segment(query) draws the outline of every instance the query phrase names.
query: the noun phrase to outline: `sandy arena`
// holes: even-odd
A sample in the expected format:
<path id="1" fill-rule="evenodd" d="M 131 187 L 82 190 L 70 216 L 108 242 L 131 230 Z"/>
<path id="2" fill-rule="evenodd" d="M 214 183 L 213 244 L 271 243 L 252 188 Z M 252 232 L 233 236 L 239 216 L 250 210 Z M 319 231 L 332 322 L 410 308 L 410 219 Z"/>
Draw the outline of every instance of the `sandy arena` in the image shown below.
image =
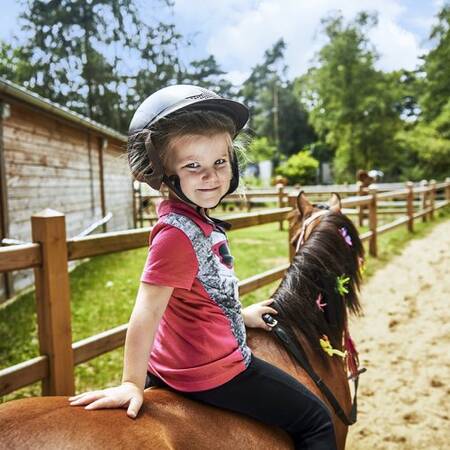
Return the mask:
<path id="1" fill-rule="evenodd" d="M 411 241 L 402 253 L 375 274 L 363 288 L 362 297 L 364 316 L 351 321 L 351 331 L 357 345 L 362 365 L 369 370 L 360 377 L 358 421 L 350 430 L 347 446 L 348 450 L 399 449 L 450 449 L 449 397 L 450 393 L 450 356 L 449 347 L 450 339 L 449 310 L 450 288 L 450 221 L 438 225 L 424 238 Z"/>

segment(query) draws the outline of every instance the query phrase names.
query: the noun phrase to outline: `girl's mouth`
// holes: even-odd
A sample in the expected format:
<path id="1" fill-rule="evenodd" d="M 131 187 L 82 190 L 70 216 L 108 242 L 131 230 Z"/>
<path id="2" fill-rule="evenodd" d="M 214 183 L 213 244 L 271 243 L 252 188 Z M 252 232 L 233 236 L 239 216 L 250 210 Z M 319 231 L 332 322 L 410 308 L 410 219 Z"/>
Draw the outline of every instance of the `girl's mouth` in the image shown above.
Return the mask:
<path id="1" fill-rule="evenodd" d="M 216 187 L 214 188 L 198 189 L 199 191 L 204 192 L 209 192 L 219 189 L 219 187 Z"/>

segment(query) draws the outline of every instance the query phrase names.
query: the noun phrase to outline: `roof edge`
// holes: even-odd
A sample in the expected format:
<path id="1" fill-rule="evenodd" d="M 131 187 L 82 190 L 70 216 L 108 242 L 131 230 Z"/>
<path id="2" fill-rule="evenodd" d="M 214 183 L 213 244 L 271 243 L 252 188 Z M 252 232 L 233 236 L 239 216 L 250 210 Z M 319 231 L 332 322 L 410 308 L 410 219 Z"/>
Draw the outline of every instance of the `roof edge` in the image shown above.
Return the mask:
<path id="1" fill-rule="evenodd" d="M 116 139 L 125 143 L 128 137 L 111 128 L 101 124 L 66 107 L 58 104 L 47 99 L 42 96 L 4 78 L 0 77 L 0 94 L 3 93 L 29 104 L 36 106 L 54 114 L 67 120 L 81 125 L 108 137 Z"/>

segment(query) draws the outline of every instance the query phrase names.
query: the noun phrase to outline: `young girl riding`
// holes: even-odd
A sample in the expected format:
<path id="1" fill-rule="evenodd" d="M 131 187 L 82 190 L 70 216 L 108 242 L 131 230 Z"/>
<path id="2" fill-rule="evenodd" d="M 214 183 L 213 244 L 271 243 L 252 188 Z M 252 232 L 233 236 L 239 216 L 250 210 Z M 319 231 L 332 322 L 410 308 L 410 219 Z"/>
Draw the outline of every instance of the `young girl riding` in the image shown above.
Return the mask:
<path id="1" fill-rule="evenodd" d="M 158 190 L 164 185 L 169 189 L 169 197 L 158 206 L 158 221 L 151 231 L 149 252 L 126 336 L 123 374 L 121 386 L 81 394 L 70 398 L 70 405 L 84 405 L 85 409 L 126 408 L 128 416 L 136 418 L 143 402 L 143 389 L 152 386 L 164 386 L 194 400 L 247 415 L 265 423 L 278 426 L 288 432 L 294 440 L 295 448 L 331 450 L 337 448 L 331 416 L 326 405 L 289 374 L 253 355 L 246 343 L 246 327 L 258 327 L 271 330 L 262 317 L 265 313 L 276 314 L 268 300 L 241 309 L 236 278 L 225 232 L 230 224 L 208 216 L 208 210 L 216 207 L 225 196 L 235 191 L 239 183 L 239 170 L 235 139 L 248 120 L 248 109 L 241 103 L 223 98 L 209 90 L 189 85 L 177 85 L 164 88 L 152 94 L 139 106 L 130 124 L 128 143 L 128 158 L 132 176 Z"/>

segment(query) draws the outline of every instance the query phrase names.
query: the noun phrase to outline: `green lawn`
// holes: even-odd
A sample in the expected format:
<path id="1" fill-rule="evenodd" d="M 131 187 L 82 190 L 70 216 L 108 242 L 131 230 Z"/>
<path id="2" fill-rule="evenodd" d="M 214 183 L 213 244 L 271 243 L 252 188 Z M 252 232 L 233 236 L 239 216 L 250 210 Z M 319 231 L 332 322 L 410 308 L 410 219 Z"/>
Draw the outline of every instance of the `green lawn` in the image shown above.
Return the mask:
<path id="1" fill-rule="evenodd" d="M 70 275 L 72 310 L 72 332 L 74 342 L 78 340 L 127 322 L 132 309 L 138 286 L 140 276 L 147 254 L 147 248 L 96 257 L 76 268 Z M 235 259 L 235 269 L 239 278 L 243 279 L 285 263 L 288 259 L 287 230 L 279 231 L 278 222 L 235 231 L 229 234 L 231 249 Z M 38 348 L 34 294 L 29 293 L 0 308 L 0 368 L 7 367 L 38 355 Z M 113 385 L 120 382 L 122 366 L 123 349 L 118 349 L 76 367 L 76 386 L 78 391 Z M 448 207 L 445 212 L 436 213 L 436 219 L 432 224 L 416 221 L 414 235 L 406 233 L 406 225 L 379 237 L 379 259 L 367 258 L 367 278 L 394 255 L 400 253 L 405 244 L 411 239 L 424 236 L 435 224 L 450 218 L 450 211 Z M 278 283 L 274 283 L 242 297 L 243 305 L 269 298 Z M 40 395 L 40 382 L 3 397 L 2 401 L 33 395 Z"/>

